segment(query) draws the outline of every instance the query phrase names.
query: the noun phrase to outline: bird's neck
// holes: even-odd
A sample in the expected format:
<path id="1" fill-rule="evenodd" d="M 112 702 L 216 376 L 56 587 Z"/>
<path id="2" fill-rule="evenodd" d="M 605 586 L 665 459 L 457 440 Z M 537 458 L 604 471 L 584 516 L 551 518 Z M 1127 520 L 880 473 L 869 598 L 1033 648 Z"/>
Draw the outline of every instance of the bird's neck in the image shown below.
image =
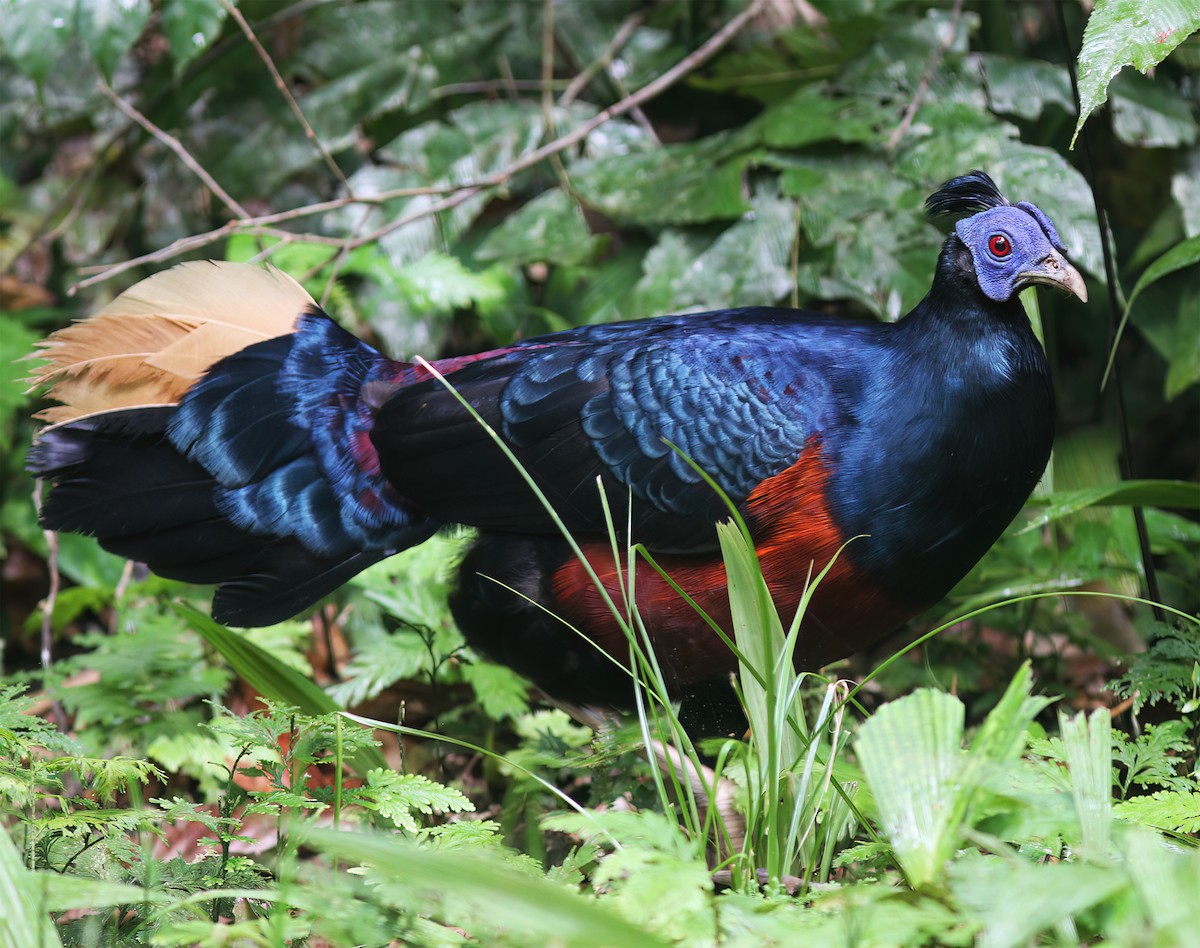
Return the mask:
<path id="1" fill-rule="evenodd" d="M 1054 408 L 1046 359 L 1018 299 L 998 303 L 983 295 L 948 245 L 928 296 L 894 328 L 886 367 L 878 377 L 884 392 L 871 410 L 879 416 L 843 443 L 841 459 L 847 470 L 864 474 L 850 479 L 854 486 L 835 496 L 835 509 L 845 514 L 843 527 L 871 537 L 850 552 L 888 587 L 888 592 L 927 606 L 938 599 L 978 560 L 1020 509 L 1044 469 L 1052 441 Z"/>
<path id="2" fill-rule="evenodd" d="M 1005 301 L 994 301 L 980 290 L 970 252 L 955 235 L 951 235 L 943 247 L 929 294 L 897 325 L 898 335 L 912 338 L 907 351 L 949 382 L 961 378 L 974 380 L 969 387 L 981 396 L 992 386 L 1003 388 L 1019 385 L 1024 377 L 1045 375 L 1047 370 L 1041 345 L 1034 334 L 1025 310 L 1017 295 Z"/>

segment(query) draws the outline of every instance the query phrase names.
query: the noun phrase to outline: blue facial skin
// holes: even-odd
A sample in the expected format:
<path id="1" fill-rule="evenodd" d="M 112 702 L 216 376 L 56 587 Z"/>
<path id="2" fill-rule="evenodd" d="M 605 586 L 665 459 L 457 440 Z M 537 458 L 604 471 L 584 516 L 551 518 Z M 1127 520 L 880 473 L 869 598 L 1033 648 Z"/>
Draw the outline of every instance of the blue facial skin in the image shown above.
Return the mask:
<path id="1" fill-rule="evenodd" d="M 1072 293 L 1086 303 L 1087 293 L 1081 275 L 1066 259 L 1065 250 L 1053 225 L 1041 210 L 1026 201 L 1016 205 L 992 208 L 960 221 L 954 229 L 958 237 L 971 252 L 980 288 L 991 299 L 1001 303 L 1031 284 L 1051 285 Z"/>

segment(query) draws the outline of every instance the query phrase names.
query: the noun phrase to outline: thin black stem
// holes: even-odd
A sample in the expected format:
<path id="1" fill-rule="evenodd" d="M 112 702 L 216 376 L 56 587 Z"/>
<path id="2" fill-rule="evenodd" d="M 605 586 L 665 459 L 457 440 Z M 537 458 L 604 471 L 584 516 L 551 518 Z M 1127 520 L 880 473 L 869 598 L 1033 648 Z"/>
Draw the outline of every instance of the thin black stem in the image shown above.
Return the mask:
<path id="1" fill-rule="evenodd" d="M 1100 233 L 1110 307 L 1109 314 L 1110 342 L 1114 338 L 1120 305 L 1117 294 L 1117 275 L 1112 253 L 1108 216 L 1096 183 L 1095 166 L 1086 123 L 1079 136 L 1084 166 L 1083 172 L 1092 194 Z M 1152 557 L 1144 510 L 1141 506 L 1134 506 L 1132 510 L 1144 569 L 1148 597 L 1152 602 L 1152 612 L 1157 622 L 1165 622 L 1165 615 L 1160 605 L 1161 597 L 1156 570 Z M 1121 442 L 1120 471 L 1123 480 L 1133 479 L 1132 453 L 1123 384 L 1119 358 L 1114 357 L 1112 371 Z M 1077 109 L 1081 108 L 1075 64 L 1075 55 L 1070 42 L 1063 0 L 1057 0 L 1055 5 L 1060 33 L 1067 60 L 1067 68 Z"/>

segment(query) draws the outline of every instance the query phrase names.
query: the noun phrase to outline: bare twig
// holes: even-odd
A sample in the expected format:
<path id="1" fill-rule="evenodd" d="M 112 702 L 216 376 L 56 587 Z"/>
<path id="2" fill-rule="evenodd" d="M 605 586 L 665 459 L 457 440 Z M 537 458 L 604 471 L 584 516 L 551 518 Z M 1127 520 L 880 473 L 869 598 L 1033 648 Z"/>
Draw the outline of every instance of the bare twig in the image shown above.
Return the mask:
<path id="1" fill-rule="evenodd" d="M 576 75 L 559 101 L 559 105 L 564 107 L 572 102 L 575 98 L 598 73 L 603 72 L 608 78 L 619 96 L 624 97 L 629 94 L 614 67 L 615 58 L 621 49 L 626 45 L 636 29 L 644 22 L 644 13 L 635 13 L 626 17 L 606 47 L 598 57 Z M 634 107 L 631 111 L 631 115 L 655 145 L 661 144 L 655 129 L 640 107 Z"/>
<path id="2" fill-rule="evenodd" d="M 901 121 L 888 138 L 886 146 L 889 151 L 894 151 L 910 127 L 927 94 L 933 75 L 939 67 L 946 53 L 952 46 L 957 36 L 964 4 L 964 0 L 954 0 L 952 12 L 951 26 L 948 37 L 935 50 L 919 83 L 913 98 L 906 109 Z"/>
<path id="3" fill-rule="evenodd" d="M 702 45 L 647 85 L 596 115 L 570 132 L 516 160 L 504 169 L 485 179 L 478 186 L 431 205 L 420 212 L 408 215 L 364 237 L 351 242 L 352 248 L 372 242 L 420 217 L 456 206 L 486 187 L 498 186 L 514 175 L 581 141 L 597 128 L 660 94 L 710 58 L 732 39 L 745 24 L 755 16 L 766 0 L 753 0 L 748 6 Z"/>
<path id="4" fill-rule="evenodd" d="M 542 107 L 546 120 L 546 135 L 550 135 L 552 131 L 551 119 L 553 103 L 553 91 L 551 85 L 554 72 L 554 0 L 543 0 L 542 63 Z"/>
<path id="5" fill-rule="evenodd" d="M 81 268 L 80 273 L 95 274 L 71 286 L 71 294 L 143 264 L 159 263 L 215 243 L 237 232 L 276 237 L 295 242 L 317 243 L 352 250 L 371 243 L 417 220 L 458 206 L 486 189 L 503 185 L 509 178 L 582 141 L 598 127 L 654 98 L 712 57 L 732 39 L 744 25 L 756 15 L 767 0 L 753 0 L 748 6 L 698 48 L 651 82 L 560 137 L 518 158 L 501 170 L 476 181 L 450 185 L 396 189 L 370 196 L 360 197 L 353 195 L 262 216 L 233 221 L 205 233 L 182 238 L 159 250 L 115 265 L 101 268 Z M 402 197 L 446 194 L 447 196 L 415 210 L 362 237 L 343 238 L 280 231 L 268 226 L 318 214 L 355 204 L 377 204 Z"/>
<path id="6" fill-rule="evenodd" d="M 139 125 L 178 156 L 185 166 L 195 174 L 226 206 L 230 210 L 240 218 L 245 219 L 251 217 L 250 213 L 219 184 L 211 175 L 187 150 L 180 141 L 160 128 L 134 107 L 125 101 L 102 79 L 98 85 L 101 91 L 120 111 Z"/>
<path id="7" fill-rule="evenodd" d="M 345 175 L 324 146 L 319 140 L 273 61 L 238 8 L 229 0 L 220 0 L 231 17 L 235 20 L 250 43 L 269 70 L 277 87 L 285 98 L 308 138 L 323 160 L 349 193 L 353 191 Z"/>
<path id="8" fill-rule="evenodd" d="M 541 92 L 548 84 L 541 79 L 526 79 L 506 78 L 499 80 L 483 80 L 448 84 L 433 88 L 429 93 L 432 98 L 439 99 L 455 95 L 476 94 L 517 90 L 526 91 Z M 548 81 L 550 89 L 567 88 L 568 80 L 552 80 Z"/>
<path id="9" fill-rule="evenodd" d="M 600 56 L 573 78 L 560 98 L 558 103 L 561 108 L 569 105 L 598 73 L 606 69 L 610 69 L 615 56 L 628 42 L 636 30 L 644 21 L 644 13 L 635 13 L 626 17 Z"/>

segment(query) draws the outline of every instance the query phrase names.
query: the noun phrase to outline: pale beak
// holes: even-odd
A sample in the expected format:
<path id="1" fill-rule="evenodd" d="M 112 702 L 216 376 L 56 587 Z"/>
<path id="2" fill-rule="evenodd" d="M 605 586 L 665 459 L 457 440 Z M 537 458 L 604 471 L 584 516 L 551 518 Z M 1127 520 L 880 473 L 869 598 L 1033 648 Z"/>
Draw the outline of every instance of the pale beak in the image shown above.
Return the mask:
<path id="1" fill-rule="evenodd" d="M 1074 295 L 1082 302 L 1086 303 L 1089 297 L 1083 277 L 1075 267 L 1069 263 L 1065 257 L 1056 250 L 1051 250 L 1050 254 L 1044 259 L 1038 268 L 1020 273 L 1018 279 L 1022 285 L 1039 284 L 1058 288 Z"/>

